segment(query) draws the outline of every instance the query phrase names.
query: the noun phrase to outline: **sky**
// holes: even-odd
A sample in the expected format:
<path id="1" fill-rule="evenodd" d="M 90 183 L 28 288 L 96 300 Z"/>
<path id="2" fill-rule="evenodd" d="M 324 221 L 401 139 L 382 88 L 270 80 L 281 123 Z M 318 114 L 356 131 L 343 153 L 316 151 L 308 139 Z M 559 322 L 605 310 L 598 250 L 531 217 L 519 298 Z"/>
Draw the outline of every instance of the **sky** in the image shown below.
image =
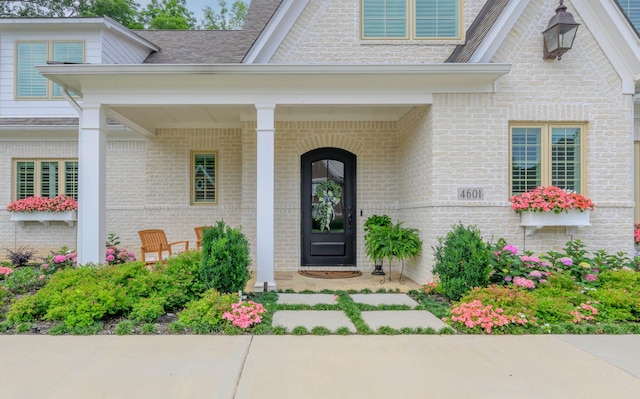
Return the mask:
<path id="1" fill-rule="evenodd" d="M 202 20 L 203 16 L 202 10 L 207 6 L 211 7 L 215 11 L 219 11 L 218 0 L 186 0 L 186 4 L 188 9 L 193 12 L 197 20 L 200 21 Z M 146 7 L 152 0 L 135 0 L 142 8 Z M 233 4 L 234 0 L 226 0 L 227 7 L 229 7 Z M 248 4 L 250 0 L 242 0 Z"/>

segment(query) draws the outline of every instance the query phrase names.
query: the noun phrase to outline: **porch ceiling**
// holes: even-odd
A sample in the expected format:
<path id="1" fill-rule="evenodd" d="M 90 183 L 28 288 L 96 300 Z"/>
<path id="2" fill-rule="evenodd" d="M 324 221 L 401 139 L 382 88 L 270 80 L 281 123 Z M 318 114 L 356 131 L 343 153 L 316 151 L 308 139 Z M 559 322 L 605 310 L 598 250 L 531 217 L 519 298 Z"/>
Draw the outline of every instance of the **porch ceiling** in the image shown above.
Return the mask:
<path id="1" fill-rule="evenodd" d="M 131 121 L 151 132 L 159 128 L 179 128 L 239 127 L 243 121 L 255 121 L 256 117 L 255 107 L 251 105 L 149 105 L 145 106 L 110 106 L 110 116 L 126 125 Z M 404 105 L 304 105 L 277 105 L 275 112 L 276 121 L 396 121 L 413 108 L 412 106 Z"/>

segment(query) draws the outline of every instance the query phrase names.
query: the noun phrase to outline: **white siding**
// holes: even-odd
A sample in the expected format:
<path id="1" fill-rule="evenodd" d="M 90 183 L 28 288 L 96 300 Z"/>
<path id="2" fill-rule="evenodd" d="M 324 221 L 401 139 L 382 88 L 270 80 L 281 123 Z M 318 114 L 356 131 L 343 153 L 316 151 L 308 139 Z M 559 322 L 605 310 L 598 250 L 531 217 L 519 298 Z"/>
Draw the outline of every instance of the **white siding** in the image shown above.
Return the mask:
<path id="1" fill-rule="evenodd" d="M 102 63 L 107 64 L 139 64 L 143 62 L 150 53 L 149 49 L 123 36 L 110 30 L 104 29 L 102 32 Z"/>

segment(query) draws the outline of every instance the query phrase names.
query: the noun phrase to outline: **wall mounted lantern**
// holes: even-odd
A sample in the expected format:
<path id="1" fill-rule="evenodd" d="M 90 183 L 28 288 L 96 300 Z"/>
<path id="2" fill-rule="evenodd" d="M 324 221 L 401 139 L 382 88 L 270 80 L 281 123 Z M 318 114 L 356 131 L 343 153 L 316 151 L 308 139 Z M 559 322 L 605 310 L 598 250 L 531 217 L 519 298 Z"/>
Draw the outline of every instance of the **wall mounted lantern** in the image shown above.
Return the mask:
<path id="1" fill-rule="evenodd" d="M 566 11 L 567 7 L 563 4 L 565 0 L 560 0 L 559 5 L 556 9 L 556 15 L 550 19 L 547 29 L 543 32 L 544 42 L 544 60 L 553 59 L 561 60 L 561 56 L 571 48 L 576 35 L 579 24 L 575 22 L 572 14 Z"/>

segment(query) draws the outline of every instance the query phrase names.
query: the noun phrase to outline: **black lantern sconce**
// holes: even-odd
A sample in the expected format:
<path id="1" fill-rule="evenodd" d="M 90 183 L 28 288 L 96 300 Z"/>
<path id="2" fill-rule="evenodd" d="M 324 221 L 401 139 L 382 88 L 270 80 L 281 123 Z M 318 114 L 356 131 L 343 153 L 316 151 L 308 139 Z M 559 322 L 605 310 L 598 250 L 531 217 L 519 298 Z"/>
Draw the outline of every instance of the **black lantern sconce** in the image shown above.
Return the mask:
<path id="1" fill-rule="evenodd" d="M 559 5 L 556 9 L 556 15 L 550 19 L 547 29 L 543 32 L 544 44 L 544 60 L 553 59 L 561 60 L 561 56 L 566 52 L 571 49 L 576 35 L 579 24 L 575 22 L 572 14 L 566 11 L 567 7 L 563 4 L 565 0 L 559 0 Z"/>

